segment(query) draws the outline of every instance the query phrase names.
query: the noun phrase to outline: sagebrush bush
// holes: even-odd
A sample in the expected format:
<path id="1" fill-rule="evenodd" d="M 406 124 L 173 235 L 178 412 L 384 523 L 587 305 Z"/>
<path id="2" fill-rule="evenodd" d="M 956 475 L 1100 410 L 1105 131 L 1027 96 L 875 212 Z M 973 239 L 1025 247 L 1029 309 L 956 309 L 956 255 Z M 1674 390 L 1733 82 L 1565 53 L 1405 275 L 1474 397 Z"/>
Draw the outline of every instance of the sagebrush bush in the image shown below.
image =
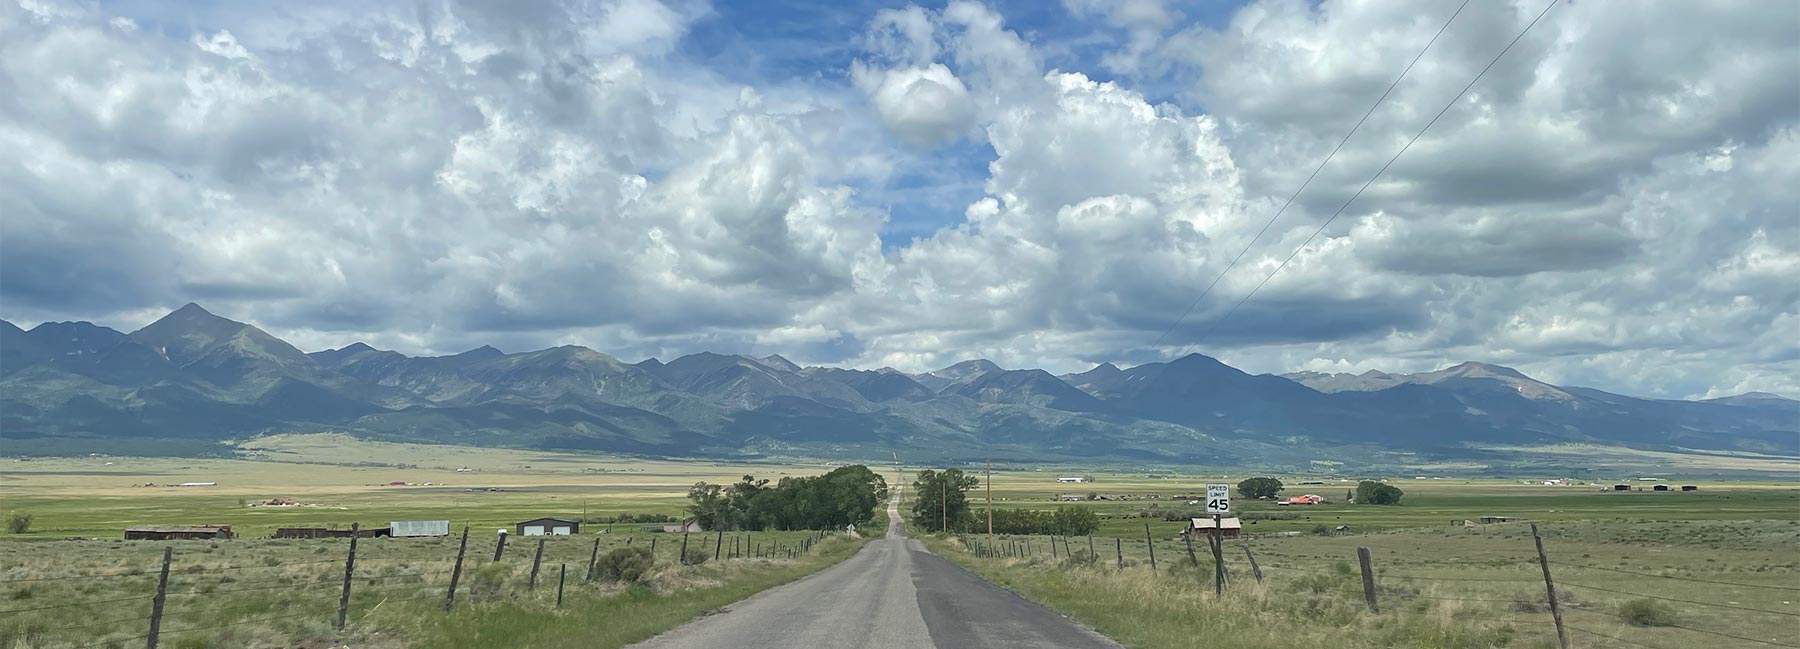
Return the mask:
<path id="1" fill-rule="evenodd" d="M 597 560 L 596 571 L 601 578 L 610 581 L 629 583 L 639 583 L 654 564 L 653 556 L 647 547 L 627 547 L 611 550 Z"/>
<path id="2" fill-rule="evenodd" d="M 686 552 L 682 559 L 682 563 L 686 565 L 699 565 L 703 564 L 711 558 L 709 553 L 699 548 L 689 548 Z"/>
<path id="3" fill-rule="evenodd" d="M 1647 627 L 1655 627 L 1672 626 L 1676 624 L 1676 614 L 1673 608 L 1656 600 L 1640 598 L 1622 603 L 1619 608 L 1619 617 L 1625 622 L 1634 626 Z"/>

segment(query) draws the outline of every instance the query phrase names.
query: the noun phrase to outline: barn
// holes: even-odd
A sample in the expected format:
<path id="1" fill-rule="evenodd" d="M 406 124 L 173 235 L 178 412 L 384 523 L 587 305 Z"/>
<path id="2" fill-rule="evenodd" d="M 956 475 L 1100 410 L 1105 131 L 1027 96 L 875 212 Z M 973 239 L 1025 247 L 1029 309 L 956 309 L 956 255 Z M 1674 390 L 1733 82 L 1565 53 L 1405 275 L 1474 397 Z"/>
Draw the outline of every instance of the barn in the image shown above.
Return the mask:
<path id="1" fill-rule="evenodd" d="M 124 540 L 209 540 L 234 538 L 230 526 L 133 526 L 126 529 L 124 533 Z"/>
<path id="2" fill-rule="evenodd" d="M 579 521 L 552 517 L 543 517 L 516 523 L 517 536 L 570 535 L 577 534 L 579 530 Z"/>
<path id="3" fill-rule="evenodd" d="M 1663 492 L 1670 491 L 1670 486 L 1665 484 L 1658 484 L 1653 486 L 1653 491 Z"/>
<path id="4" fill-rule="evenodd" d="M 1239 538 L 1242 532 L 1240 519 L 1236 517 L 1225 517 L 1218 522 L 1221 538 L 1232 539 Z M 1210 536 L 1214 526 L 1214 520 L 1210 518 L 1194 518 L 1190 520 L 1190 525 L 1183 531 L 1183 535 L 1190 535 L 1197 532 L 1204 536 Z"/>
<path id="5" fill-rule="evenodd" d="M 1696 491 L 1700 488 L 1694 485 L 1681 485 L 1681 491 L 1687 492 L 1692 491 Z"/>
<path id="6" fill-rule="evenodd" d="M 390 536 L 390 528 L 370 528 L 353 531 L 349 529 L 339 529 L 319 527 L 293 527 L 289 528 L 278 528 L 271 538 L 278 539 L 315 539 L 348 538 L 355 536 L 361 538 L 374 538 Z"/>

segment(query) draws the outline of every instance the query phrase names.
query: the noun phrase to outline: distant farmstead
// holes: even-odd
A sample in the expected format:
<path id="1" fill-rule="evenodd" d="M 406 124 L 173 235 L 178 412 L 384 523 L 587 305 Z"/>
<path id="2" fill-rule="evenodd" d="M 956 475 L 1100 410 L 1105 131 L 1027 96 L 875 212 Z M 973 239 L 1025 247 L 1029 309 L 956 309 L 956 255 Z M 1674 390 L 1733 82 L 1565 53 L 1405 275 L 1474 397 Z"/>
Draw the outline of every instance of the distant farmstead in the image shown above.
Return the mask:
<path id="1" fill-rule="evenodd" d="M 291 528 L 278 528 L 271 538 L 280 539 L 315 539 L 348 538 L 354 536 L 360 538 L 374 538 L 390 536 L 390 528 L 369 528 L 356 530 L 314 527 L 295 527 Z"/>
<path id="2" fill-rule="evenodd" d="M 1067 493 L 1058 495 L 1058 501 L 1083 501 L 1088 500 L 1087 494 Z"/>
<path id="3" fill-rule="evenodd" d="M 702 525 L 696 520 L 691 520 L 679 525 L 665 525 L 661 528 L 664 533 L 697 533 L 706 531 Z"/>
<path id="4" fill-rule="evenodd" d="M 571 535 L 579 533 L 579 522 L 574 520 L 550 517 L 545 517 L 521 522 L 516 525 L 518 536 Z"/>
<path id="5" fill-rule="evenodd" d="M 231 526 L 135 526 L 125 529 L 124 540 L 209 540 L 233 538 Z"/>
<path id="6" fill-rule="evenodd" d="M 1056 482 L 1063 483 L 1083 483 L 1087 481 L 1084 477 L 1059 477 Z"/>

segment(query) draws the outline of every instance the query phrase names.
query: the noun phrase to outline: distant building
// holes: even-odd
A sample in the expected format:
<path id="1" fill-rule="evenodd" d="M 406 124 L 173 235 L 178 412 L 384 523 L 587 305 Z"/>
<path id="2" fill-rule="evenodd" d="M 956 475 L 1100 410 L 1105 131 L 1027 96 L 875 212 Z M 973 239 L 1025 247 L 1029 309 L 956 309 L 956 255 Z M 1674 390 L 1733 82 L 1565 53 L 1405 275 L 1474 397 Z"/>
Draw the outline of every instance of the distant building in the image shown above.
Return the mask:
<path id="1" fill-rule="evenodd" d="M 1484 524 L 1505 523 L 1509 522 L 1513 520 L 1511 517 L 1501 516 L 1483 516 L 1479 518 L 1479 522 Z"/>
<path id="2" fill-rule="evenodd" d="M 579 521 L 550 517 L 544 517 L 521 522 L 516 525 L 518 536 L 569 535 L 577 534 L 579 530 Z"/>
<path id="3" fill-rule="evenodd" d="M 1653 491 L 1660 491 L 1658 492 L 1670 491 L 1670 486 L 1665 484 L 1657 484 L 1652 487 Z"/>
<path id="4" fill-rule="evenodd" d="M 1225 517 L 1220 520 L 1218 525 L 1222 538 L 1231 539 L 1240 538 L 1242 525 L 1238 517 Z M 1198 533 L 1203 536 L 1210 536 L 1214 527 L 1214 520 L 1210 518 L 1194 518 L 1190 520 L 1190 524 L 1183 532 L 1184 536 Z"/>
<path id="5" fill-rule="evenodd" d="M 183 487 L 212 487 L 217 485 L 217 482 L 183 482 L 174 486 Z"/>
<path id="6" fill-rule="evenodd" d="M 426 537 L 449 536 L 449 520 L 425 520 L 423 521 L 390 521 L 391 537 Z"/>
<path id="7" fill-rule="evenodd" d="M 1058 477 L 1056 482 L 1063 483 L 1083 483 L 1087 481 L 1084 477 Z"/>
<path id="8" fill-rule="evenodd" d="M 124 540 L 199 540 L 232 539 L 233 535 L 230 526 L 136 526 L 125 529 Z"/>
<path id="9" fill-rule="evenodd" d="M 1069 493 L 1067 494 L 1061 494 L 1057 497 L 1059 501 L 1084 501 L 1088 499 L 1086 494 Z"/>
<path id="10" fill-rule="evenodd" d="M 1686 492 L 1693 491 L 1697 491 L 1698 487 L 1694 485 L 1684 485 L 1681 487 L 1681 491 Z"/>
<path id="11" fill-rule="evenodd" d="M 1631 486 L 1627 484 L 1617 484 L 1612 487 L 1612 491 L 1631 491 Z"/>
<path id="12" fill-rule="evenodd" d="M 349 538 L 354 535 L 359 538 L 373 538 L 390 536 L 390 528 L 370 528 L 357 530 L 353 533 L 351 529 L 339 529 L 311 527 L 307 528 L 278 528 L 271 538 L 280 539 L 312 539 Z"/>
<path id="13" fill-rule="evenodd" d="M 666 533 L 686 533 L 690 532 L 697 533 L 706 531 L 702 525 L 696 520 L 690 520 L 678 525 L 666 525 L 662 526 L 661 530 Z"/>

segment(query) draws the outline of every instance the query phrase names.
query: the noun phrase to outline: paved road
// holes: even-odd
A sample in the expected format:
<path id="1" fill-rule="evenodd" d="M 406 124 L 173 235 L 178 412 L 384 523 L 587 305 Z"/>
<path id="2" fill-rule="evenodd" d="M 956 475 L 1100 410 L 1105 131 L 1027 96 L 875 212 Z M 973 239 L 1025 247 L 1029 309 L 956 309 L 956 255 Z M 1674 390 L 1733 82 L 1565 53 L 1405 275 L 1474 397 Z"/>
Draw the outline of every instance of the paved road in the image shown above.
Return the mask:
<path id="1" fill-rule="evenodd" d="M 634 646 L 643 649 L 776 649 L 949 649 L 953 648 L 1034 649 L 1118 649 L 1119 645 L 1051 611 L 996 586 L 927 551 L 917 541 L 906 538 L 898 509 L 898 489 L 887 510 L 890 521 L 886 537 L 872 542 L 848 560 L 803 579 L 764 592 L 711 615 Z"/>

